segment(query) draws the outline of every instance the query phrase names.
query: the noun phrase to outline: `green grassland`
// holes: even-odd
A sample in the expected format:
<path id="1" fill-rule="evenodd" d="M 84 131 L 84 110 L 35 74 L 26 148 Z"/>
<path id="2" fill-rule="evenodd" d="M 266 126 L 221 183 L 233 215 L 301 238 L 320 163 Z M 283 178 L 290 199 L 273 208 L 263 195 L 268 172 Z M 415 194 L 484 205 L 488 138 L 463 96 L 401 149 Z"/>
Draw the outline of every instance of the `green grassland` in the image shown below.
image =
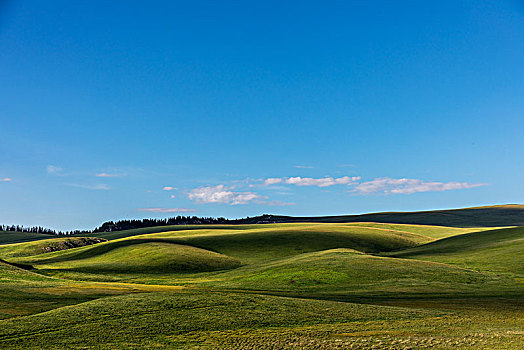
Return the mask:
<path id="1" fill-rule="evenodd" d="M 385 212 L 356 215 L 325 216 L 323 217 L 298 217 L 272 216 L 272 220 L 276 222 L 312 222 L 335 223 L 362 222 L 374 222 L 425 225 L 433 225 L 453 227 L 489 227 L 512 226 L 524 226 L 524 205 L 514 204 L 507 204 L 505 205 L 500 205 L 454 209 L 422 211 L 410 212 Z"/>
<path id="2" fill-rule="evenodd" d="M 35 272 L 19 268 L 0 260 L 0 319 L 34 314 L 68 305 L 73 305 L 107 296 L 149 291 L 158 291 L 177 290 L 181 287 L 143 285 L 137 284 L 113 284 L 77 281 L 71 281 L 49 277 Z"/>
<path id="3" fill-rule="evenodd" d="M 380 348 L 388 349 L 439 348 L 519 349 L 524 347 L 524 259 L 524 227 L 454 227 L 362 222 L 350 223 L 292 223 L 253 225 L 203 225 L 158 227 L 53 239 L 24 236 L 17 240 L 14 233 L 0 233 L 0 318 L 0 349 L 39 348 L 106 348 L 110 349 L 149 348 L 256 349 L 310 348 L 315 349 Z"/>
<path id="4" fill-rule="evenodd" d="M 150 274 L 175 272 L 179 273 L 209 271 L 234 268 L 240 266 L 240 261 L 219 253 L 186 245 L 175 244 L 163 241 L 157 241 L 147 242 L 147 240 L 130 240 L 101 245 L 84 251 L 76 256 L 69 256 L 71 260 L 65 260 L 62 256 L 58 256 L 53 259 L 53 263 L 38 263 L 39 268 L 68 269 L 75 271 L 94 273 L 139 273 Z M 107 248 L 105 252 L 97 254 L 101 249 L 97 248 Z"/>
<path id="5" fill-rule="evenodd" d="M 48 238 L 51 236 L 47 235 L 46 239 L 40 239 L 33 241 L 21 243 L 6 244 L 0 245 L 0 256 L 5 259 L 10 259 L 16 257 L 32 256 L 52 251 L 65 250 L 77 247 L 90 245 L 102 242 L 107 240 L 100 238 L 86 237 Z"/>
<path id="6" fill-rule="evenodd" d="M 9 231 L 0 231 L 0 245 L 8 244 L 25 242 L 29 242 L 37 240 L 43 240 L 53 238 L 53 236 L 48 234 L 36 233 L 23 232 Z"/>
<path id="7" fill-rule="evenodd" d="M 480 232 L 475 232 L 458 236 L 450 237 L 415 247 L 387 254 L 386 255 L 397 257 L 413 258 L 434 261 L 461 266 L 480 271 L 509 275 L 520 279 L 524 278 L 524 227 L 514 227 L 516 228 L 499 229 Z"/>
<path id="8" fill-rule="evenodd" d="M 392 298 L 400 294 L 421 297 L 449 294 L 453 296 L 459 293 L 463 295 L 479 295 L 479 287 L 486 293 L 499 293 L 502 287 L 513 291 L 515 286 L 504 278 L 444 264 L 419 260 L 378 257 L 347 249 L 332 249 L 319 252 L 304 254 L 262 265 L 245 267 L 218 275 L 215 280 L 207 283 L 234 289 L 242 289 L 285 292 L 307 296 L 311 295 L 350 300 L 364 296 L 367 298 L 372 297 Z"/>

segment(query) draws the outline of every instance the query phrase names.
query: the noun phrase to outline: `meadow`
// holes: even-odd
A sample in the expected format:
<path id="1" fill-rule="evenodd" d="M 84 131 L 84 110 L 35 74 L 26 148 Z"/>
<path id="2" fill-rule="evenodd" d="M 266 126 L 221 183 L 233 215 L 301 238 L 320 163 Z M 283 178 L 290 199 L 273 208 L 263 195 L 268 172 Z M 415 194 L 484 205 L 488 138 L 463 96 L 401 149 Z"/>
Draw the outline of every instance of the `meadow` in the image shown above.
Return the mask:
<path id="1" fill-rule="evenodd" d="M 403 349 L 426 348 L 449 349 L 524 349 L 524 227 L 459 227 L 367 222 L 302 223 L 166 226 L 56 238 L 41 234 L 0 232 L 0 349 L 60 348 L 83 349 L 87 348 L 124 349 L 134 348 L 267 349 L 301 348 L 310 349 Z"/>

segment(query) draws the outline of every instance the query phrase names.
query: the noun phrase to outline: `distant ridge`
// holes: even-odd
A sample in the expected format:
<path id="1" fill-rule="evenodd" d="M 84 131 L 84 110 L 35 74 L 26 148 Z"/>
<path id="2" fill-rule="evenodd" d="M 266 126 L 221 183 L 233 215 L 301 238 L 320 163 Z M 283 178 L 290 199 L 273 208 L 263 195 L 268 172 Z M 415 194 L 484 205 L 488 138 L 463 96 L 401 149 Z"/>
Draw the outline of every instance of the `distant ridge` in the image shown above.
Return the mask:
<path id="1" fill-rule="evenodd" d="M 312 217 L 300 217 L 269 215 L 264 215 L 257 217 L 237 220 L 243 223 L 260 223 L 313 222 L 336 223 L 359 222 L 372 222 L 387 223 L 431 225 L 457 227 L 490 227 L 513 226 L 524 226 L 524 205 L 514 204 L 508 204 L 506 205 L 501 205 L 455 209 L 407 212 L 383 212 L 355 215 L 330 216 Z"/>
<path id="2" fill-rule="evenodd" d="M 185 225 L 231 225 L 254 224 L 289 223 L 309 222 L 314 223 L 337 223 L 368 222 L 402 224 L 429 225 L 464 228 L 473 227 L 489 227 L 524 226 L 524 205 L 518 204 L 499 205 L 456 209 L 404 212 L 383 212 L 354 215 L 324 216 L 310 217 L 298 217 L 266 214 L 258 216 L 235 219 L 204 217 L 187 217 L 183 216 L 161 219 L 152 219 L 109 221 L 104 223 L 99 227 L 92 230 L 79 230 L 63 232 L 40 227 L 24 228 L 20 226 L 6 226 L 0 225 L 0 243 L 15 243 L 49 238 L 49 235 L 67 236 L 80 234 L 85 235 L 106 232 L 113 232 L 137 229 Z"/>

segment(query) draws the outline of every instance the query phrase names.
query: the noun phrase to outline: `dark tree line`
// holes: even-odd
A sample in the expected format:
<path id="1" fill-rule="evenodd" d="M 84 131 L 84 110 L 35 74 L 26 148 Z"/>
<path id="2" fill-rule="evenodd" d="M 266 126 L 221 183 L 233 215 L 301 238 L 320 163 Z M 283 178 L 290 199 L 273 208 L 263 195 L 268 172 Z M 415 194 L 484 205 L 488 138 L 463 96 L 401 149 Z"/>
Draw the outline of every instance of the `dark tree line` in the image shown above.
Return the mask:
<path id="1" fill-rule="evenodd" d="M 58 231 L 53 229 L 45 228 L 40 226 L 26 227 L 19 225 L 0 225 L 0 231 L 15 232 L 37 233 L 41 234 L 58 235 L 68 235 L 86 233 L 90 233 L 94 231 L 84 230 Z"/>
<path id="2" fill-rule="evenodd" d="M 223 218 L 202 217 L 192 216 L 193 217 L 185 216 L 178 216 L 176 217 L 161 219 L 152 219 L 130 220 L 109 221 L 104 223 L 99 227 L 94 229 L 92 232 L 110 232 L 124 230 L 141 228 L 158 226 L 179 225 L 189 225 L 212 224 L 229 224 L 236 223 L 237 220 L 231 220 Z"/>
<path id="3" fill-rule="evenodd" d="M 181 225 L 202 225 L 225 224 L 241 224 L 264 223 L 271 223 L 273 218 L 269 214 L 256 217 L 248 217 L 241 219 L 227 219 L 222 217 L 216 218 L 211 217 L 183 216 L 162 219 L 120 220 L 115 222 L 111 221 L 105 222 L 100 226 L 92 230 L 83 230 L 59 231 L 38 226 L 31 227 L 27 227 L 16 225 L 0 225 L 0 231 L 10 231 L 47 234 L 54 235 L 65 235 L 84 234 L 106 232 L 111 232 L 125 230 L 151 227 L 158 226 Z"/>

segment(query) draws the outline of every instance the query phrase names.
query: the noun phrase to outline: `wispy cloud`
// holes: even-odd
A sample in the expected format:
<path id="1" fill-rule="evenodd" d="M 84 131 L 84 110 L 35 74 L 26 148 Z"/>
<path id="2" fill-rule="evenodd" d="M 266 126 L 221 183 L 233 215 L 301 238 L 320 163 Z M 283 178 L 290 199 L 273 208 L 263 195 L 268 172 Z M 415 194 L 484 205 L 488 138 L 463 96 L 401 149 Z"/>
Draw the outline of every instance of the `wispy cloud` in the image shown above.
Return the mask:
<path id="1" fill-rule="evenodd" d="M 170 198 L 174 199 L 176 196 L 174 195 L 170 195 Z"/>
<path id="2" fill-rule="evenodd" d="M 111 178 L 121 177 L 124 175 L 118 174 L 107 173 L 101 172 L 103 173 L 99 173 L 95 174 L 96 177 Z"/>
<path id="3" fill-rule="evenodd" d="M 487 185 L 483 183 L 476 184 L 464 182 L 436 182 L 432 181 L 428 182 L 417 179 L 410 179 L 406 178 L 396 179 L 386 177 L 384 178 L 378 178 L 371 181 L 363 182 L 354 187 L 353 192 L 364 195 L 369 194 L 410 194 L 420 192 L 442 191 L 472 188 Z"/>
<path id="4" fill-rule="evenodd" d="M 300 186 L 309 186 L 326 187 L 336 185 L 351 185 L 356 183 L 361 177 L 354 177 L 344 176 L 339 178 L 329 177 L 319 178 L 295 177 L 273 178 L 268 178 L 263 181 L 263 185 L 266 186 L 282 183 L 295 185 Z"/>
<path id="5" fill-rule="evenodd" d="M 285 180 L 282 178 L 268 178 L 264 180 L 263 184 L 267 186 L 281 183 Z"/>
<path id="6" fill-rule="evenodd" d="M 153 208 L 139 208 L 136 210 L 145 212 L 164 213 L 173 213 L 177 212 L 181 213 L 194 212 L 196 211 L 196 209 L 184 208 L 172 208 L 157 207 Z"/>
<path id="7" fill-rule="evenodd" d="M 216 185 L 218 186 L 201 187 L 190 190 L 188 194 L 188 198 L 198 203 L 227 203 L 233 205 L 242 204 L 246 204 L 251 201 L 266 198 L 253 192 L 240 192 L 232 191 L 233 187 L 228 187 L 224 185 Z"/>
<path id="8" fill-rule="evenodd" d="M 165 191 L 168 191 L 177 190 L 177 188 L 169 186 L 167 186 L 163 187 L 164 192 Z"/>
<path id="9" fill-rule="evenodd" d="M 312 169 L 313 167 L 313 166 L 297 165 L 295 165 L 294 168 L 308 169 Z"/>
<path id="10" fill-rule="evenodd" d="M 12 180 L 12 178 L 7 177 L 5 178 L 0 179 L 0 182 L 11 182 Z"/>
<path id="11" fill-rule="evenodd" d="M 344 176 L 337 178 L 330 177 L 320 178 L 312 178 L 290 177 L 284 181 L 288 184 L 292 184 L 300 186 L 309 186 L 326 187 L 336 185 L 348 185 L 353 184 L 361 178 L 359 177 L 352 177 Z"/>
<path id="12" fill-rule="evenodd" d="M 46 168 L 46 171 L 48 174 L 57 175 L 61 174 L 63 170 L 63 168 L 56 166 L 52 165 L 48 165 Z"/>
<path id="13" fill-rule="evenodd" d="M 411 179 L 407 178 L 395 179 L 387 177 L 379 178 L 364 182 L 360 182 L 361 177 L 357 176 L 344 176 L 340 177 L 325 177 L 321 178 L 299 177 L 286 177 L 259 179 L 259 184 L 251 187 L 264 186 L 271 188 L 277 185 L 315 186 L 322 188 L 338 185 L 345 185 L 350 187 L 352 192 L 363 195 L 370 194 L 409 194 L 421 192 L 439 191 L 443 191 L 472 188 L 487 185 L 483 183 L 453 182 L 448 182 L 426 181 L 418 179 Z"/>
<path id="14" fill-rule="evenodd" d="M 108 185 L 104 184 L 77 184 L 72 183 L 68 184 L 65 184 L 68 186 L 82 188 L 92 190 L 109 190 L 111 189 Z"/>

